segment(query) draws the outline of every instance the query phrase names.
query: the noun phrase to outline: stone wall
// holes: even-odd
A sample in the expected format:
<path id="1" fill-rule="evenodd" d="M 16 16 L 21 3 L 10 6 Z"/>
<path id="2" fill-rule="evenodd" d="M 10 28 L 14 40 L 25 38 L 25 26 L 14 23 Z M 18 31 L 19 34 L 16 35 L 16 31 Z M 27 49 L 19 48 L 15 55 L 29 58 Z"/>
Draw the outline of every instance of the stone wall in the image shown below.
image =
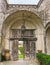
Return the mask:
<path id="1" fill-rule="evenodd" d="M 50 23 L 50 7 L 49 9 L 50 5 L 50 0 L 43 0 L 43 1 L 39 7 L 38 6 L 38 10 L 40 15 L 43 20 L 43 22 L 44 20 L 46 25 L 49 21 Z"/>
<path id="2" fill-rule="evenodd" d="M 37 9 L 37 5 L 33 6 L 35 5 L 17 5 L 7 4 L 5 0 L 0 0 L 0 44 L 1 42 L 1 35 L 3 34 L 2 29 L 3 21 L 4 23 L 8 16 L 9 16 L 13 13 L 17 11 L 24 10 L 32 12 L 36 15 L 41 18 L 44 25 L 45 27 L 47 23 L 50 22 L 50 7 L 49 9 L 50 5 L 50 0 L 43 0 L 43 1 Z M 44 44 L 42 45 L 43 47 L 43 51 L 44 49 Z M 43 37 L 42 35 L 42 40 L 44 40 Z M 38 37 L 40 38 L 39 34 Z M 0 48 L 1 49 L 1 45 Z M 40 42 L 41 42 L 41 41 L 40 40 Z M 40 50 L 40 47 L 39 48 Z M 42 47 L 41 46 L 41 48 L 42 48 Z M 1 53 L 1 50 L 0 51 Z"/>

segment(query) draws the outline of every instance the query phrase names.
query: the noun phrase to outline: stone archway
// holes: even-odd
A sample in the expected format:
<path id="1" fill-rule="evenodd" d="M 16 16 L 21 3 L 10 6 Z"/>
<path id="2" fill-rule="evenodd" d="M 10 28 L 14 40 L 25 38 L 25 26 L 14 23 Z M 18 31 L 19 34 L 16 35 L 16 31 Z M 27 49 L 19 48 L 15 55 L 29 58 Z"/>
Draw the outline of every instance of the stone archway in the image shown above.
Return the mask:
<path id="1" fill-rule="evenodd" d="M 11 29 L 20 29 L 21 25 L 22 25 L 23 21 L 25 21 L 25 25 L 27 29 L 36 29 L 36 33 L 35 31 L 36 36 L 38 39 L 39 40 L 35 43 L 37 43 L 36 46 L 36 51 L 41 50 L 43 53 L 44 51 L 44 45 L 43 32 L 43 24 L 41 19 L 35 14 L 29 11 L 23 10 L 19 11 L 18 11 L 14 13 L 7 17 L 4 23 L 3 22 L 2 35 L 2 45 L 3 49 L 8 49 L 9 51 L 10 46 L 9 48 L 10 43 L 9 39 L 11 35 L 12 31 L 11 33 Z M 39 45 L 40 45 L 40 46 L 39 47 Z"/>
<path id="2" fill-rule="evenodd" d="M 46 27 L 46 42 L 47 50 L 47 54 L 50 54 L 50 23 L 48 23 Z"/>

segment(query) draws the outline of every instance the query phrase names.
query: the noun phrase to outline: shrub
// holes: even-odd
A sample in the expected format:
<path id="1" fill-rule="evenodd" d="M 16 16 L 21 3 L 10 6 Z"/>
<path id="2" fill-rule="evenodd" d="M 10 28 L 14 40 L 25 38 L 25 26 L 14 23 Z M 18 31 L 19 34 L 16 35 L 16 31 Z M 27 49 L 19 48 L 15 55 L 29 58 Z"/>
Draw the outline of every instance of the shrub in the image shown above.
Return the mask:
<path id="1" fill-rule="evenodd" d="M 50 55 L 48 55 L 41 53 L 37 53 L 37 57 L 40 63 L 40 65 L 50 65 Z"/>

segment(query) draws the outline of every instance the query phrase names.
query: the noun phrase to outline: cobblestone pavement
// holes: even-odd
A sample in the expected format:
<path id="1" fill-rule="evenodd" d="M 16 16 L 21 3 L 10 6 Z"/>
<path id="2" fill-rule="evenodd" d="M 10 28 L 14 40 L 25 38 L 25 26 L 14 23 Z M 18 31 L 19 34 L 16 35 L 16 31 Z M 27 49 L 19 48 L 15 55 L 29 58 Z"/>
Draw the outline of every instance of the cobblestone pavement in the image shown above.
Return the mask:
<path id="1" fill-rule="evenodd" d="M 36 60 L 19 60 L 17 61 L 11 61 L 1 62 L 0 65 L 39 65 L 39 62 Z"/>

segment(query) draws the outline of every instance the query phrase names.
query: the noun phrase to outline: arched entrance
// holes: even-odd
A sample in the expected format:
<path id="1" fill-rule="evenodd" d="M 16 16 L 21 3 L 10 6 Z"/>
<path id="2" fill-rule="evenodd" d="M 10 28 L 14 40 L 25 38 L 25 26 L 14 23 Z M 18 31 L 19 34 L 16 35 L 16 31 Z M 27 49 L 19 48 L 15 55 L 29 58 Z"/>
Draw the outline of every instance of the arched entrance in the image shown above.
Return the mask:
<path id="1" fill-rule="evenodd" d="M 50 23 L 48 23 L 46 29 L 46 42 L 47 50 L 47 54 L 50 54 Z"/>
<path id="2" fill-rule="evenodd" d="M 29 50 L 30 49 L 29 46 L 30 46 L 30 44 L 28 44 L 28 43 L 31 43 L 31 45 L 32 45 L 31 47 L 33 48 L 32 46 L 34 46 L 36 44 L 32 45 L 32 43 L 35 43 L 32 41 L 32 39 L 34 40 L 33 38 L 31 39 L 31 38 L 27 38 L 27 39 L 25 38 L 26 40 L 23 39 L 23 38 L 15 38 L 16 40 L 14 40 L 12 36 L 15 36 L 16 37 L 16 34 L 19 37 L 21 36 L 21 27 L 23 23 L 25 25 L 26 29 L 25 29 L 26 31 L 28 30 L 28 31 L 31 31 L 31 34 L 34 36 L 36 34 L 36 36 L 38 38 L 37 45 L 36 45 L 36 48 L 33 49 L 36 49 L 36 51 L 39 50 L 43 51 L 44 50 L 43 42 L 45 42 L 43 41 L 43 23 L 42 23 L 42 20 L 35 14 L 29 11 L 18 11 L 16 12 L 7 17 L 7 19 L 5 20 L 5 22 L 3 23 L 3 29 L 2 29 L 2 47 L 3 47 L 3 50 L 12 50 L 12 52 L 10 51 L 10 54 L 16 52 L 17 54 L 16 54 L 16 57 L 18 57 L 18 50 L 15 51 L 13 52 L 14 48 L 13 47 L 14 47 L 14 45 L 16 46 L 16 50 L 19 47 L 20 43 L 19 42 L 22 41 L 23 42 L 23 47 L 25 46 L 24 43 L 27 43 L 26 46 L 28 47 L 26 48 L 27 50 L 31 51 Z M 36 29 L 36 31 L 34 35 L 32 31 L 34 31 L 34 29 Z M 15 42 L 14 45 L 12 46 L 12 43 Z M 18 30 L 18 34 L 17 34 L 17 30 Z M 13 41 L 9 41 L 13 39 Z M 15 30 L 14 32 L 13 30 Z M 27 33 L 27 35 L 29 34 Z M 29 41 L 27 39 L 29 39 Z M 28 41 L 26 42 L 26 40 Z M 39 40 L 41 40 L 40 42 Z M 13 34 L 12 31 L 13 31 Z M 18 44 L 15 43 L 18 43 Z M 12 48 L 13 48 L 13 51 Z M 41 45 L 39 46 L 39 45 Z M 25 54 L 25 53 L 23 55 Z M 29 33 L 30 34 L 30 33 Z M 23 35 L 23 34 L 22 35 Z M 23 41 L 24 40 L 24 41 Z M 25 42 L 24 41 L 25 41 Z M 19 45 L 18 44 L 19 44 Z M 12 47 L 11 46 L 12 46 Z M 25 48 L 24 48 L 25 49 Z"/>
<path id="3" fill-rule="evenodd" d="M 25 58 L 29 59 L 33 59 L 31 58 L 35 57 L 36 47 L 35 48 L 35 43 L 37 39 L 35 36 L 35 29 L 26 29 L 25 25 L 23 24 L 21 27 L 21 29 L 12 29 L 12 38 L 11 36 L 10 41 L 12 41 L 12 45 L 9 45 L 13 47 L 10 47 L 10 51 L 12 55 L 13 60 L 16 59 L 27 59 Z M 22 42 L 22 43 L 21 44 L 21 42 Z M 10 44 L 11 44 L 11 43 L 10 42 Z"/>

